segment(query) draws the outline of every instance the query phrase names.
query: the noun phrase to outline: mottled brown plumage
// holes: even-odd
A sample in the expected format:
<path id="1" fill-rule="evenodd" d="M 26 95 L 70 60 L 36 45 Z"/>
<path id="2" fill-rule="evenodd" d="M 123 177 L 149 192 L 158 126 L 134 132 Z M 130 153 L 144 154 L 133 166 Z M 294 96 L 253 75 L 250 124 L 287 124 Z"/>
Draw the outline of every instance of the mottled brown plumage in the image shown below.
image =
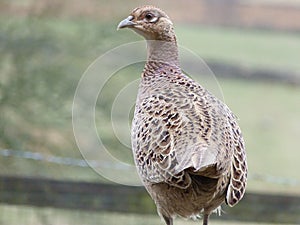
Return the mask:
<path id="1" fill-rule="evenodd" d="M 173 218 L 177 215 L 187 218 L 203 214 L 203 225 L 208 224 L 208 217 L 214 210 L 220 210 L 220 206 L 224 201 L 230 206 L 237 204 L 243 196 L 245 191 L 247 175 L 247 169 L 246 156 L 243 138 L 235 117 L 228 107 L 216 98 L 200 85 L 181 72 L 179 64 L 177 43 L 172 22 L 162 10 L 152 6 L 143 6 L 133 10 L 129 17 L 121 22 L 117 28 L 131 28 L 147 40 L 148 58 L 143 72 L 138 94 L 132 128 L 132 147 L 137 168 L 144 185 L 155 202 L 159 214 L 165 221 L 167 225 L 173 225 Z"/>

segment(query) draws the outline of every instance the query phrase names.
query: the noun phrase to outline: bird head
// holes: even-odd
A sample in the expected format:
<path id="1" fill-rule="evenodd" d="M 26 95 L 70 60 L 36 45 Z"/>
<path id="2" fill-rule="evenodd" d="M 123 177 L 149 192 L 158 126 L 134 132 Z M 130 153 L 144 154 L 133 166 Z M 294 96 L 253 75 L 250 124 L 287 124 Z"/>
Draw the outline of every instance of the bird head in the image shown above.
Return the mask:
<path id="1" fill-rule="evenodd" d="M 156 7 L 152 6 L 143 6 L 134 9 L 130 15 L 119 23 L 118 28 L 119 29 L 125 28 L 129 28 L 133 30 L 137 33 L 141 35 L 147 40 L 171 41 L 176 41 L 176 38 L 174 32 L 173 24 L 168 16 L 160 9 Z"/>

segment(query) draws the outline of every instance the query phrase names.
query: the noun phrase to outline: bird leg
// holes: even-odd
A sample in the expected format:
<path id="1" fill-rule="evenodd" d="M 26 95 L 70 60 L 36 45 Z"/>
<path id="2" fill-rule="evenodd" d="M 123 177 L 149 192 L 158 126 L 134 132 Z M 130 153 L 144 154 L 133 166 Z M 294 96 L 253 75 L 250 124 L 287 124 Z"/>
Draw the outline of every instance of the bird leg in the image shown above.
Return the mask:
<path id="1" fill-rule="evenodd" d="M 165 221 L 166 225 L 173 225 L 173 219 L 169 217 L 163 215 L 163 217 Z"/>
<path id="2" fill-rule="evenodd" d="M 203 219 L 203 225 L 208 225 L 209 214 L 204 214 Z"/>

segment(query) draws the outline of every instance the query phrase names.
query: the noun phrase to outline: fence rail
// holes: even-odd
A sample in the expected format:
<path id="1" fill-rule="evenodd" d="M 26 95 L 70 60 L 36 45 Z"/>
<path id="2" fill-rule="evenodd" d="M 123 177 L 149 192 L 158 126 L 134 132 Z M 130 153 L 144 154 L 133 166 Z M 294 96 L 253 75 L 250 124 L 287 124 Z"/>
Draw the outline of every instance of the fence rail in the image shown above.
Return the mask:
<path id="1" fill-rule="evenodd" d="M 108 211 L 145 214 L 149 214 L 156 213 L 155 206 L 143 187 L 134 187 L 111 184 L 68 181 L 61 181 L 48 179 L 21 177 L 16 177 L 2 176 L 0 179 L 0 203 L 4 204 L 25 205 L 71 209 L 75 209 L 99 211 Z M 296 224 L 300 224 L 300 196 L 290 196 L 252 193 L 247 193 L 242 201 L 236 207 L 232 208 L 224 207 L 225 212 L 220 219 L 225 220 L 253 221 L 260 222 L 269 222 L 281 224 L 285 223 Z"/>

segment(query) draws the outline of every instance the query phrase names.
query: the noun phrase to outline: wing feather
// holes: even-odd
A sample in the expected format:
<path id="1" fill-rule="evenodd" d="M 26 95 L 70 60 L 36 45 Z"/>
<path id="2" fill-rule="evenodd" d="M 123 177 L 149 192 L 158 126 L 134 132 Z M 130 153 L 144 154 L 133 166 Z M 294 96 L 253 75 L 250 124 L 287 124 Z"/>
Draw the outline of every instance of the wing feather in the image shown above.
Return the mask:
<path id="1" fill-rule="evenodd" d="M 166 81 L 161 83 L 165 86 L 151 88 L 152 91 L 141 89 L 145 92 L 140 93 L 136 106 L 135 114 L 133 122 L 132 139 L 132 144 L 136 163 L 141 177 L 144 182 L 149 182 L 154 183 L 165 182 L 182 187 L 189 184 L 189 179 L 185 172 L 186 169 L 200 172 L 210 167 L 216 167 L 216 174 L 211 174 L 212 177 L 220 176 L 224 173 L 229 171 L 236 166 L 231 163 L 238 141 L 238 134 L 234 133 L 238 127 L 236 123 L 235 118 L 227 106 L 218 100 L 203 88 L 188 78 L 183 79 L 181 75 L 181 80 L 174 82 Z M 233 180 L 230 187 L 234 191 L 235 186 Z M 182 85 L 184 81 L 190 85 Z M 181 182 L 181 186 L 177 184 Z"/>

